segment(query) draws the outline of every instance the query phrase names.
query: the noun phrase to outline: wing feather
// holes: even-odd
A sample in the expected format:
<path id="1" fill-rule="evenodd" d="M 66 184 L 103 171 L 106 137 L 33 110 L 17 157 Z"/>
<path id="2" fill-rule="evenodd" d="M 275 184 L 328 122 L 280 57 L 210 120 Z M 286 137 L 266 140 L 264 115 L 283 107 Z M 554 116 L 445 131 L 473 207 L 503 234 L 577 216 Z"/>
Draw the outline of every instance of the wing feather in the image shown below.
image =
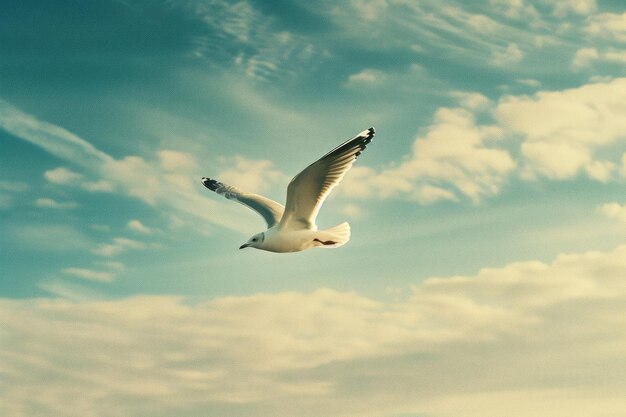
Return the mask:
<path id="1" fill-rule="evenodd" d="M 205 187 L 223 196 L 228 199 L 236 201 L 255 211 L 263 217 L 269 228 L 280 222 L 285 207 L 275 201 L 260 195 L 246 192 L 213 179 L 203 177 L 201 181 Z"/>
<path id="2" fill-rule="evenodd" d="M 288 186 L 285 210 L 280 223 L 280 228 L 295 229 L 316 229 L 315 220 L 321 206 L 332 189 L 341 181 L 356 159 L 371 141 L 375 134 L 374 128 L 370 128 L 341 144 L 310 165 L 292 179 Z"/>

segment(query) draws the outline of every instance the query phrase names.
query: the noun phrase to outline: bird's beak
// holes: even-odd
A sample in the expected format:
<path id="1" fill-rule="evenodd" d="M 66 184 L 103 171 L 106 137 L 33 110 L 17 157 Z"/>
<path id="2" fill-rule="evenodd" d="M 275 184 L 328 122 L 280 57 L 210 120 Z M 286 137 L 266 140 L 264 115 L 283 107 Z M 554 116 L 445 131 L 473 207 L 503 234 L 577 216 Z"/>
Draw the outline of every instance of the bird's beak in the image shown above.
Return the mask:
<path id="1" fill-rule="evenodd" d="M 242 245 L 238 248 L 240 249 L 243 249 L 250 246 L 248 243 L 246 243 Z"/>

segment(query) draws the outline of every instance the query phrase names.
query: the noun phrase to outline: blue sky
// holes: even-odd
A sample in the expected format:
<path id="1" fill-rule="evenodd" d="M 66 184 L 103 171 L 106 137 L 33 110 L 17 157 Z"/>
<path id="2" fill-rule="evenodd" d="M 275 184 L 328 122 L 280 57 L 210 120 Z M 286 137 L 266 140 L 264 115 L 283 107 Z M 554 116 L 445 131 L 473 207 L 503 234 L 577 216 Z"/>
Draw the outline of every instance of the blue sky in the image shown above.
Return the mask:
<path id="1" fill-rule="evenodd" d="M 626 335 L 617 329 L 625 317 L 626 149 L 626 9 L 622 1 L 560 0 L 409 1 L 405 0 L 299 1 L 50 1 L 1 2 L 0 31 L 0 258 L 2 314 L 8 326 L 3 336 L 6 412 L 11 415 L 345 415 L 397 416 L 512 415 L 506 406 L 517 403 L 515 415 L 594 416 L 618 407 L 625 357 L 614 346 L 624 346 Z M 253 234 L 265 229 L 261 217 L 204 189 L 198 179 L 206 175 L 283 202 L 288 179 L 337 144 L 372 125 L 378 135 L 322 209 L 317 224 L 327 228 L 347 219 L 352 227 L 352 240 L 341 249 L 281 255 L 237 248 Z M 562 350 L 574 343 L 587 348 Z M 528 397 L 538 408 L 526 407 Z"/>

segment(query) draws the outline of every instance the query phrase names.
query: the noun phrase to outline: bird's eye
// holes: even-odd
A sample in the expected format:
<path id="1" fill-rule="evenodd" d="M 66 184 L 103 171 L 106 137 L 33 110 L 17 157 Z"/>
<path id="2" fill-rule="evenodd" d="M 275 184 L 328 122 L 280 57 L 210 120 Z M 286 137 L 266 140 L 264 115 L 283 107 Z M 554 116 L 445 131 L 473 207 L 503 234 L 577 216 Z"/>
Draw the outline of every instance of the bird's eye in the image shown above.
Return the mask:
<path id="1" fill-rule="evenodd" d="M 257 241 L 257 238 L 253 238 L 252 241 L 255 242 Z"/>

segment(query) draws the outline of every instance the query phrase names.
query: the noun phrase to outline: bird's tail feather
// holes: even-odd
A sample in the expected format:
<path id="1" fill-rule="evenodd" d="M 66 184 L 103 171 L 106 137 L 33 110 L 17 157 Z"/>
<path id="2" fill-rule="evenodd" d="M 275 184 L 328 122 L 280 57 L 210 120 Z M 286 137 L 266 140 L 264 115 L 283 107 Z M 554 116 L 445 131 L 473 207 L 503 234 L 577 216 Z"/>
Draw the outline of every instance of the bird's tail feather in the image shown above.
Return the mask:
<path id="1" fill-rule="evenodd" d="M 350 238 L 350 226 L 346 221 L 329 229 L 322 230 L 317 232 L 314 240 L 315 246 L 327 248 L 333 248 L 341 246 L 348 242 Z"/>

